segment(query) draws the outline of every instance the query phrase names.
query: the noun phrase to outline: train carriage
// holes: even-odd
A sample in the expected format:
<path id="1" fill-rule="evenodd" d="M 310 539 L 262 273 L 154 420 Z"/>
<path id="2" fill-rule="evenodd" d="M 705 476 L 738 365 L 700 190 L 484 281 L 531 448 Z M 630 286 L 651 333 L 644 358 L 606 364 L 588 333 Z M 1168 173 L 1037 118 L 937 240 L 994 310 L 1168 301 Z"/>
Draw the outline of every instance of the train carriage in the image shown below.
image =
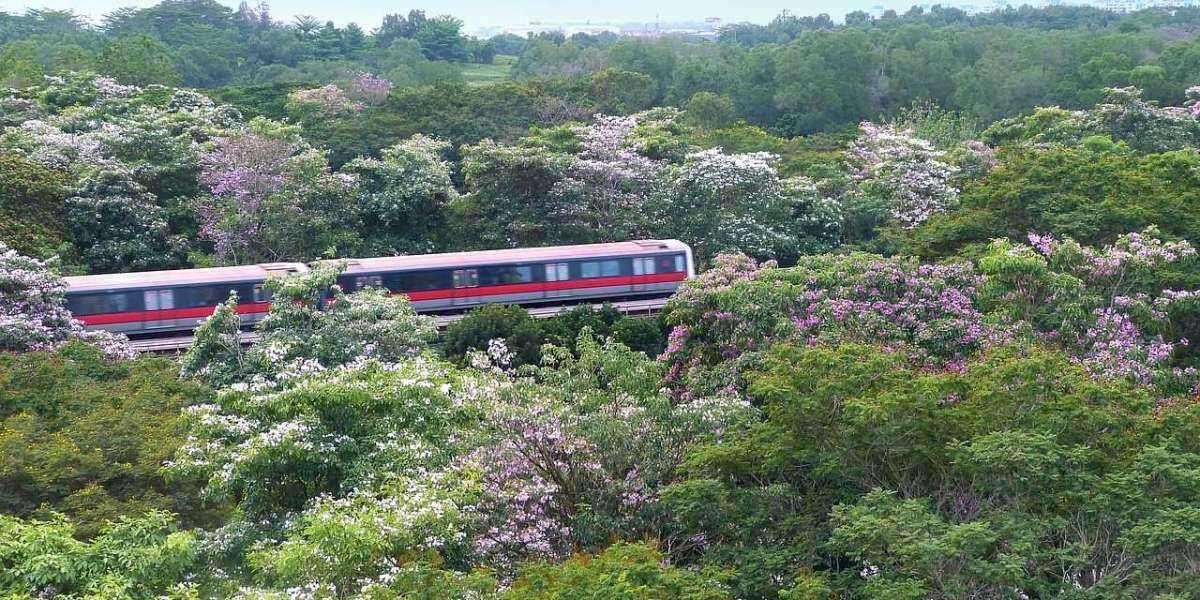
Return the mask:
<path id="1" fill-rule="evenodd" d="M 230 292 L 236 292 L 239 298 L 238 311 L 245 327 L 266 316 L 271 301 L 263 285 L 268 278 L 308 271 L 308 266 L 302 263 L 269 263 L 255 265 L 66 277 L 68 307 L 76 318 L 92 329 L 101 329 L 133 335 L 175 331 L 189 331 L 214 312 L 215 307 L 229 297 Z"/>
<path id="2" fill-rule="evenodd" d="M 428 313 L 454 312 L 490 302 L 528 305 L 617 300 L 671 295 L 683 280 L 695 275 L 691 248 L 676 240 L 645 240 L 613 243 L 357 259 L 349 260 L 337 283 L 348 293 L 374 286 L 408 296 L 416 311 Z M 246 266 L 67 277 L 69 308 L 86 326 L 134 335 L 190 331 L 233 292 L 237 292 L 243 325 L 249 326 L 266 315 L 271 302 L 262 284 L 270 277 L 308 271 L 303 263 L 272 263 Z"/>
<path id="3" fill-rule="evenodd" d="M 487 303 L 528 304 L 564 303 L 579 300 L 610 300 L 672 294 L 681 282 L 695 274 L 690 247 L 676 240 L 646 240 L 614 243 L 374 258 L 351 260 L 337 281 L 344 291 L 351 292 L 370 287 L 379 287 L 407 295 L 416 310 L 423 312 L 440 312 L 458 310 Z"/>

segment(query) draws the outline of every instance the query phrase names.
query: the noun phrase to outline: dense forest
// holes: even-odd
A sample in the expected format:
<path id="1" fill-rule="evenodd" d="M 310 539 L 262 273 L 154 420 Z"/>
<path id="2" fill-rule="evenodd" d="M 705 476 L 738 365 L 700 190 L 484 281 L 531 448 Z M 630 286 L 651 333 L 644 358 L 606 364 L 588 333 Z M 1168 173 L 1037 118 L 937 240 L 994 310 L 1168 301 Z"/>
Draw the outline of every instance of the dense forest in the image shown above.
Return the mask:
<path id="1" fill-rule="evenodd" d="M 794 17 L 724 27 L 716 40 L 549 34 L 472 39 L 456 17 L 388 14 L 376 28 L 273 19 L 265 5 L 231 10 L 211 0 L 172 0 L 87 23 L 73 14 L 45 10 L 0 16 L 0 415 L 0 597 L 8 599 L 286 598 L 776 600 L 880 599 L 1200 600 L 1200 136 L 1200 10 L 1150 10 L 1122 15 L 1084 7 L 1019 8 L 976 15 L 939 7 L 900 14 Z M 546 320 L 513 306 L 484 306 L 440 332 L 402 296 L 334 286 L 343 258 L 610 241 L 675 237 L 693 246 L 699 269 L 652 319 L 584 306 Z M 253 345 L 241 346 L 236 296 L 217 308 L 181 356 L 138 356 L 120 336 L 85 329 L 67 310 L 63 276 L 276 261 L 314 261 L 312 272 L 268 281 L 274 301 Z"/>

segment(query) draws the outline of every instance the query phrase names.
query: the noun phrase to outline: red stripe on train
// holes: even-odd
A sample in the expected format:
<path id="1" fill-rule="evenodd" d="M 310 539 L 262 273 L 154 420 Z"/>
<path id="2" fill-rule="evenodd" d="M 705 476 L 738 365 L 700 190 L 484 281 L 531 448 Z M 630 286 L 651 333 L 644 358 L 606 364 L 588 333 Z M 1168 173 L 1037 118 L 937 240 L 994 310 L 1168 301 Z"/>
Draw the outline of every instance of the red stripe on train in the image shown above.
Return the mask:
<path id="1" fill-rule="evenodd" d="M 562 281 L 506 284 L 468 288 L 405 292 L 411 301 L 419 301 L 458 298 L 465 298 L 533 292 L 556 291 L 625 285 L 646 284 L 686 280 L 686 274 L 681 272 L 648 275 L 603 277 Z"/>
<path id="2" fill-rule="evenodd" d="M 203 318 L 211 315 L 215 309 L 215 305 L 187 308 L 147 311 L 133 311 L 87 315 L 75 317 L 86 325 L 96 325 L 135 322 L 168 320 L 186 318 Z M 264 313 L 268 311 L 270 306 L 270 302 L 256 302 L 254 303 L 240 303 L 237 308 L 239 314 L 249 314 Z"/>
<path id="3" fill-rule="evenodd" d="M 623 285 L 635 285 L 681 281 L 687 278 L 684 272 L 674 272 L 648 275 L 603 277 L 550 282 L 537 282 L 439 290 L 405 292 L 411 301 L 420 301 L 444 299 L 481 297 L 532 292 L 573 290 Z M 212 314 L 215 306 L 198 307 L 152 311 L 133 311 L 87 315 L 75 317 L 86 325 L 96 325 L 206 317 Z M 268 312 L 270 302 L 238 304 L 238 314 L 251 314 Z"/>

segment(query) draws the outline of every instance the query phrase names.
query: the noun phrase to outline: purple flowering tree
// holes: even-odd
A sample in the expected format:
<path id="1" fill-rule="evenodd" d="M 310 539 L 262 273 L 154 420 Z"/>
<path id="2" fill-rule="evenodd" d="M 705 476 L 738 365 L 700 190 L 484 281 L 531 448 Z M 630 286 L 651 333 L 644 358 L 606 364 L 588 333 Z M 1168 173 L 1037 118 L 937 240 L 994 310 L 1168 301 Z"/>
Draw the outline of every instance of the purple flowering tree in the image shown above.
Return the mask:
<path id="1" fill-rule="evenodd" d="M 352 77 L 344 84 L 345 94 L 353 100 L 368 105 L 378 105 L 384 103 L 389 96 L 393 86 L 391 81 L 368 72 L 359 72 Z"/>
<path id="2" fill-rule="evenodd" d="M 474 541 L 481 561 L 507 570 L 521 559 L 563 557 L 574 551 L 599 548 L 618 536 L 651 536 L 661 539 L 666 535 L 659 493 L 685 458 L 690 443 L 717 439 L 753 414 L 745 402 L 731 396 L 708 397 L 678 404 L 658 389 L 664 366 L 615 342 L 601 342 L 585 331 L 577 341 L 577 355 L 564 349 L 548 348 L 544 365 L 533 370 L 532 379 L 518 378 L 510 394 L 488 411 L 486 426 L 492 438 L 465 459 L 465 466 L 482 477 L 482 494 L 479 507 L 482 524 Z"/>
<path id="3" fill-rule="evenodd" d="M 987 282 L 981 289 L 981 302 L 988 308 L 1016 322 L 1029 323 L 1042 338 L 1063 345 L 1095 376 L 1128 378 L 1141 383 L 1153 383 L 1186 389 L 1195 384 L 1195 369 L 1173 367 L 1170 359 L 1190 342 L 1184 337 L 1170 339 L 1173 324 L 1195 310 L 1197 294 L 1189 290 L 1175 290 L 1165 287 L 1163 272 L 1180 261 L 1193 261 L 1197 251 L 1187 242 L 1162 241 L 1155 228 L 1120 236 L 1113 244 L 1100 248 L 1085 247 L 1072 240 L 1030 233 L 1027 246 L 997 239 L 979 264 Z"/>
<path id="4" fill-rule="evenodd" d="M 257 244 L 262 232 L 268 225 L 267 202 L 271 195 L 281 191 L 287 182 L 287 163 L 301 146 L 289 131 L 268 131 L 265 122 L 259 121 L 259 126 L 248 131 L 214 139 L 209 150 L 201 158 L 200 182 L 213 194 L 209 198 L 202 200 L 198 208 L 201 225 L 201 235 L 214 243 L 216 255 L 220 260 L 231 263 L 243 262 L 257 255 Z"/>
<path id="5" fill-rule="evenodd" d="M 303 120 L 325 119 L 335 117 L 350 112 L 356 112 L 365 108 L 362 103 L 351 98 L 339 87 L 333 83 L 317 88 L 298 90 L 288 95 L 288 109 L 293 116 Z"/>
<path id="6" fill-rule="evenodd" d="M 776 341 L 790 339 L 809 344 L 834 344 L 850 342 L 882 344 L 908 354 L 912 363 L 929 368 L 956 368 L 967 357 L 987 344 L 1006 338 L 1005 330 L 989 324 L 975 303 L 975 290 L 982 280 L 969 264 L 945 265 L 922 265 L 911 259 L 895 259 L 863 254 L 827 255 L 804 257 L 793 269 L 756 269 L 744 259 L 723 258 L 729 274 L 708 281 L 689 282 L 668 308 L 668 318 L 674 327 L 663 359 L 670 365 L 669 377 L 686 383 L 690 392 L 723 388 L 733 393 L 739 385 L 742 360 Z"/>

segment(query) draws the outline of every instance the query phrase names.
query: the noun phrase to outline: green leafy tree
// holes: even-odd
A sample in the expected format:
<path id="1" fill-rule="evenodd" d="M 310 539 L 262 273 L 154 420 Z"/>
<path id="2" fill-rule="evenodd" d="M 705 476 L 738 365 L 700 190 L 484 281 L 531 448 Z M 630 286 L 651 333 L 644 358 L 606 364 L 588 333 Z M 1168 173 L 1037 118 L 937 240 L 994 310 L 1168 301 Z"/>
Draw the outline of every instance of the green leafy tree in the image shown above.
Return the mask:
<path id="1" fill-rule="evenodd" d="M 663 564 L 661 555 L 652 545 L 617 543 L 594 557 L 581 556 L 557 565 L 539 565 L 527 567 L 503 598 L 517 600 L 551 599 L 584 596 L 609 599 L 634 597 L 658 600 L 690 599 L 717 600 L 733 597 L 712 573 L 697 573 Z"/>
<path id="2" fill-rule="evenodd" d="M 154 511 L 137 518 L 123 517 L 106 525 L 97 537 L 85 542 L 75 539 L 72 525 L 58 514 L 47 520 L 26 521 L 0 514 L 0 567 L 0 590 L 17 598 L 29 598 L 44 594 L 145 599 L 161 597 L 178 590 L 177 584 L 194 565 L 198 546 L 193 533 L 176 531 L 169 513 Z"/>
<path id="3" fill-rule="evenodd" d="M 61 512 L 72 520 L 77 536 L 92 537 L 101 530 L 106 520 L 137 516 L 152 508 L 178 513 L 189 524 L 211 523 L 220 513 L 195 501 L 195 481 L 168 481 L 159 469 L 184 441 L 177 428 L 181 409 L 208 400 L 211 394 L 202 387 L 176 379 L 175 366 L 166 360 L 150 358 L 127 362 L 109 362 L 96 348 L 75 342 L 54 352 L 0 355 L 0 381 L 6 382 L 0 394 L 0 490 L 0 512 L 24 518 L 43 515 L 48 511 Z"/>
<path id="4" fill-rule="evenodd" d="M 451 165 L 444 157 L 450 146 L 447 142 L 418 135 L 383 150 L 379 159 L 358 158 L 344 166 L 342 172 L 352 174 L 358 178 L 358 190 L 363 207 L 364 237 L 375 253 L 386 252 L 428 252 L 436 247 L 440 233 L 446 228 L 446 211 L 456 195 L 451 176 Z"/>
<path id="5" fill-rule="evenodd" d="M 180 79 L 170 48 L 152 37 L 144 35 L 136 35 L 116 39 L 107 45 L 97 58 L 97 65 L 100 70 L 124 83 L 136 85 L 163 84 L 168 85 L 178 83 Z"/>
<path id="6" fill-rule="evenodd" d="M 687 119 L 703 129 L 715 129 L 725 127 L 731 123 L 736 113 L 731 99 L 726 96 L 721 96 L 711 92 L 697 92 L 688 101 L 685 107 Z"/>
<path id="7" fill-rule="evenodd" d="M 604 69 L 592 75 L 590 80 L 591 86 L 589 94 L 600 112 L 623 115 L 637 112 L 650 108 L 655 98 L 654 80 L 642 73 L 612 69 Z"/>
<path id="8" fill-rule="evenodd" d="M 27 255 L 46 256 L 65 240 L 66 234 L 62 219 L 63 201 L 67 192 L 68 177 L 66 173 L 48 167 L 15 153 L 0 153 L 0 237 L 14 249 Z"/>
<path id="9" fill-rule="evenodd" d="M 493 340 L 501 340 L 507 351 L 512 353 L 511 366 L 537 364 L 540 359 L 540 348 L 545 339 L 541 325 L 522 306 L 490 304 L 473 309 L 449 325 L 443 336 L 442 345 L 443 351 L 448 358 L 457 362 L 465 362 L 471 352 L 487 352 Z"/>
<path id="10" fill-rule="evenodd" d="M 420 44 L 422 51 L 426 57 L 432 60 L 440 60 L 464 62 L 468 57 L 466 43 L 460 32 L 462 27 L 462 21 L 449 15 L 443 15 L 422 20 L 416 28 L 413 38 Z"/>

